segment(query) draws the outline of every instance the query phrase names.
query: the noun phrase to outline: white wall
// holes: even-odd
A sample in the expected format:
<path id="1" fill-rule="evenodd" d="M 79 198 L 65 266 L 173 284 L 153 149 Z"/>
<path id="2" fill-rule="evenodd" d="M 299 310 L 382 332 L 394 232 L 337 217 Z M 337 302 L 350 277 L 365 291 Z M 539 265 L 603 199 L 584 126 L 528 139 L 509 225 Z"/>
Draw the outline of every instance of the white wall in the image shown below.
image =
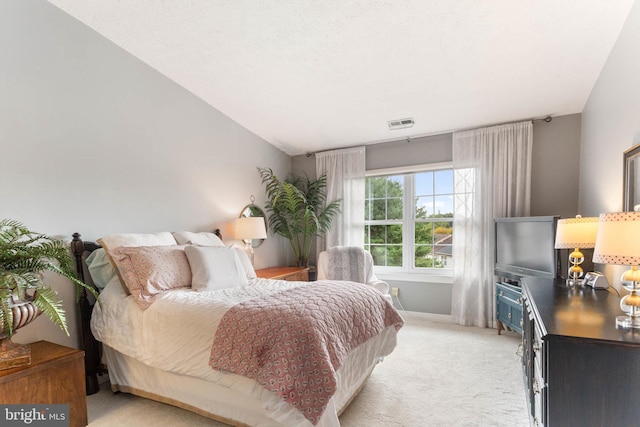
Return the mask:
<path id="1" fill-rule="evenodd" d="M 280 177 L 292 170 L 289 157 L 72 18 L 42 0 L 3 0 L 0 5 L 0 161 L 3 173 L 0 182 L 0 217 L 17 219 L 39 231 L 68 238 L 77 230 L 88 240 L 113 232 L 148 232 L 183 229 L 206 230 L 225 226 L 255 194 L 257 204 L 264 207 L 264 191 L 255 167 L 270 166 Z M 636 3 L 582 114 L 579 207 L 582 216 L 622 209 L 622 152 L 640 141 L 640 56 L 636 55 L 640 42 L 640 6 Z M 68 338 L 43 318 L 20 330 L 14 339 L 19 343 L 43 339 L 76 346 L 76 315 L 71 288 L 55 277 L 51 282 L 64 299 L 73 338 Z M 286 263 L 288 243 L 272 236 L 256 252 L 256 267 Z M 553 194 L 572 194 L 573 184 L 569 188 L 557 186 L 548 189 Z M 572 210 L 575 201 L 563 199 L 563 212 Z M 562 156 L 553 156 L 553 168 L 560 167 Z M 544 192 L 535 196 L 543 200 Z"/>
<path id="2" fill-rule="evenodd" d="M 0 181 L 0 217 L 15 219 L 40 232 L 68 238 L 77 230 L 88 241 L 109 233 L 187 230 L 200 231 L 220 227 L 229 236 L 227 222 L 235 218 L 253 194 L 258 205 L 263 207 L 265 198 L 257 167 L 270 166 L 280 177 L 292 170 L 289 157 L 93 31 L 43 0 L 3 0 L 0 5 L 0 133 L 2 177 Z M 73 291 L 67 282 L 54 277 L 51 282 L 64 299 L 73 338 L 68 338 L 43 317 L 21 330 L 15 336 L 15 342 L 29 342 L 41 339 L 76 346 L 76 314 Z M 270 235 L 266 242 L 256 250 L 256 268 L 286 263 L 287 243 Z"/>
<path id="3" fill-rule="evenodd" d="M 640 48 L 640 3 L 636 2 L 630 13 L 614 47 L 594 87 L 583 111 L 580 174 L 580 211 L 589 216 L 596 216 L 602 213 L 619 211 L 623 210 L 623 152 L 635 145 L 640 144 L 640 56 L 637 52 Z M 603 271 L 612 285 L 619 288 L 619 276 L 628 267 L 608 265 L 595 267 L 599 270 Z"/>
<path id="4" fill-rule="evenodd" d="M 623 210 L 623 152 L 634 145 L 640 143 L 640 54 L 640 3 L 636 2 L 603 69 L 583 111 L 580 174 L 580 211 L 591 216 L 606 212 Z"/>

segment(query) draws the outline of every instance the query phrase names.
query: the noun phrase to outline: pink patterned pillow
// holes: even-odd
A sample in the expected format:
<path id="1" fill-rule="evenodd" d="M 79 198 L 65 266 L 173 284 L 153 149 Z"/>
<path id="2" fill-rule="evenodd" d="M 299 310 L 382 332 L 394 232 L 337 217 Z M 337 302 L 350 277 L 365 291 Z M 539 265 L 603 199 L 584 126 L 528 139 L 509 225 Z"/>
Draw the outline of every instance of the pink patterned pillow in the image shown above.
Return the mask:
<path id="1" fill-rule="evenodd" d="M 166 246 L 120 247 L 112 251 L 112 256 L 126 286 L 142 310 L 146 310 L 162 293 L 173 289 L 190 287 L 192 279 L 190 266 L 184 251 L 184 246 L 172 245 Z"/>

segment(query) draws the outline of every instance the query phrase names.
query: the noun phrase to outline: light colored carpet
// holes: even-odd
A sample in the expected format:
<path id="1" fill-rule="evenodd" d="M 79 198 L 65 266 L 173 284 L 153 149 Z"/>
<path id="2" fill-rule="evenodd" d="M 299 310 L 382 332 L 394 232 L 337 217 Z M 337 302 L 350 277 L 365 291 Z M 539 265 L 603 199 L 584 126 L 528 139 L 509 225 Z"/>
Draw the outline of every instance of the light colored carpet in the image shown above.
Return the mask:
<path id="1" fill-rule="evenodd" d="M 342 427 L 376 427 L 413 426 L 426 427 L 457 426 L 528 427 L 529 423 L 520 359 L 517 353 L 521 336 L 509 331 L 498 337 L 496 330 L 475 328 L 431 321 L 411 313 L 403 313 L 406 323 L 399 335 L 399 343 L 395 351 L 376 367 L 366 386 L 340 418 Z M 221 427 L 225 425 L 184 410 L 123 393 L 113 394 L 106 383 L 100 392 L 88 397 L 89 427 L 116 426 L 196 426 Z"/>

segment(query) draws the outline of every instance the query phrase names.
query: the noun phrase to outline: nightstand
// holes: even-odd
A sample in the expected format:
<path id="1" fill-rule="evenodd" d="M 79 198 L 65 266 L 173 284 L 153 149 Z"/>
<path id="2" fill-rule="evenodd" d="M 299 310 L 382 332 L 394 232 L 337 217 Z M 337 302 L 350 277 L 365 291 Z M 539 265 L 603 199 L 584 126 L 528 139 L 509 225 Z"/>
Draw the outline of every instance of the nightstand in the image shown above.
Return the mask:
<path id="1" fill-rule="evenodd" d="M 4 404 L 69 404 L 69 427 L 83 427 L 87 425 L 87 406 L 85 390 L 84 359 L 84 351 L 70 348 L 44 341 L 39 341 L 31 344 L 31 364 L 0 371 L 0 401 Z"/>
<path id="2" fill-rule="evenodd" d="M 256 270 L 256 274 L 258 278 L 274 279 L 290 281 L 309 281 L 309 267 L 269 267 L 262 269 Z"/>

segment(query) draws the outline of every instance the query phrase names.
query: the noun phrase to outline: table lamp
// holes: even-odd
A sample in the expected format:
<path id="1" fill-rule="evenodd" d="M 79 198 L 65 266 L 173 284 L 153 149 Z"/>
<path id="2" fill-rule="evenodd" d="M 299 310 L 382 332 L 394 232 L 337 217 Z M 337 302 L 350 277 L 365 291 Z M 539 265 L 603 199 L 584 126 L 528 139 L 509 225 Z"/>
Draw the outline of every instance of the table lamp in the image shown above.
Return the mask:
<path id="1" fill-rule="evenodd" d="M 254 252 L 252 244 L 252 239 L 266 239 L 267 237 L 265 222 L 264 217 L 242 217 L 236 219 L 234 225 L 234 236 L 236 239 L 243 240 L 245 245 L 245 249 L 251 261 L 252 266 L 254 263 Z"/>
<path id="2" fill-rule="evenodd" d="M 581 285 L 583 281 L 582 277 L 584 272 L 580 265 L 584 260 L 584 256 L 579 248 L 593 248 L 595 245 L 599 221 L 598 217 L 588 217 L 582 218 L 579 214 L 575 218 L 559 219 L 557 226 L 555 244 L 555 249 L 570 249 L 574 250 L 569 254 L 569 263 L 567 285 L 570 286 Z"/>
<path id="3" fill-rule="evenodd" d="M 640 272 L 638 268 L 640 261 L 640 212 L 601 213 L 600 218 L 593 258 L 593 262 L 618 265 L 628 265 L 632 268 L 624 272 L 621 279 L 621 285 L 631 293 L 621 298 L 620 307 L 628 315 L 616 317 L 616 325 L 631 328 L 640 328 Z"/>

